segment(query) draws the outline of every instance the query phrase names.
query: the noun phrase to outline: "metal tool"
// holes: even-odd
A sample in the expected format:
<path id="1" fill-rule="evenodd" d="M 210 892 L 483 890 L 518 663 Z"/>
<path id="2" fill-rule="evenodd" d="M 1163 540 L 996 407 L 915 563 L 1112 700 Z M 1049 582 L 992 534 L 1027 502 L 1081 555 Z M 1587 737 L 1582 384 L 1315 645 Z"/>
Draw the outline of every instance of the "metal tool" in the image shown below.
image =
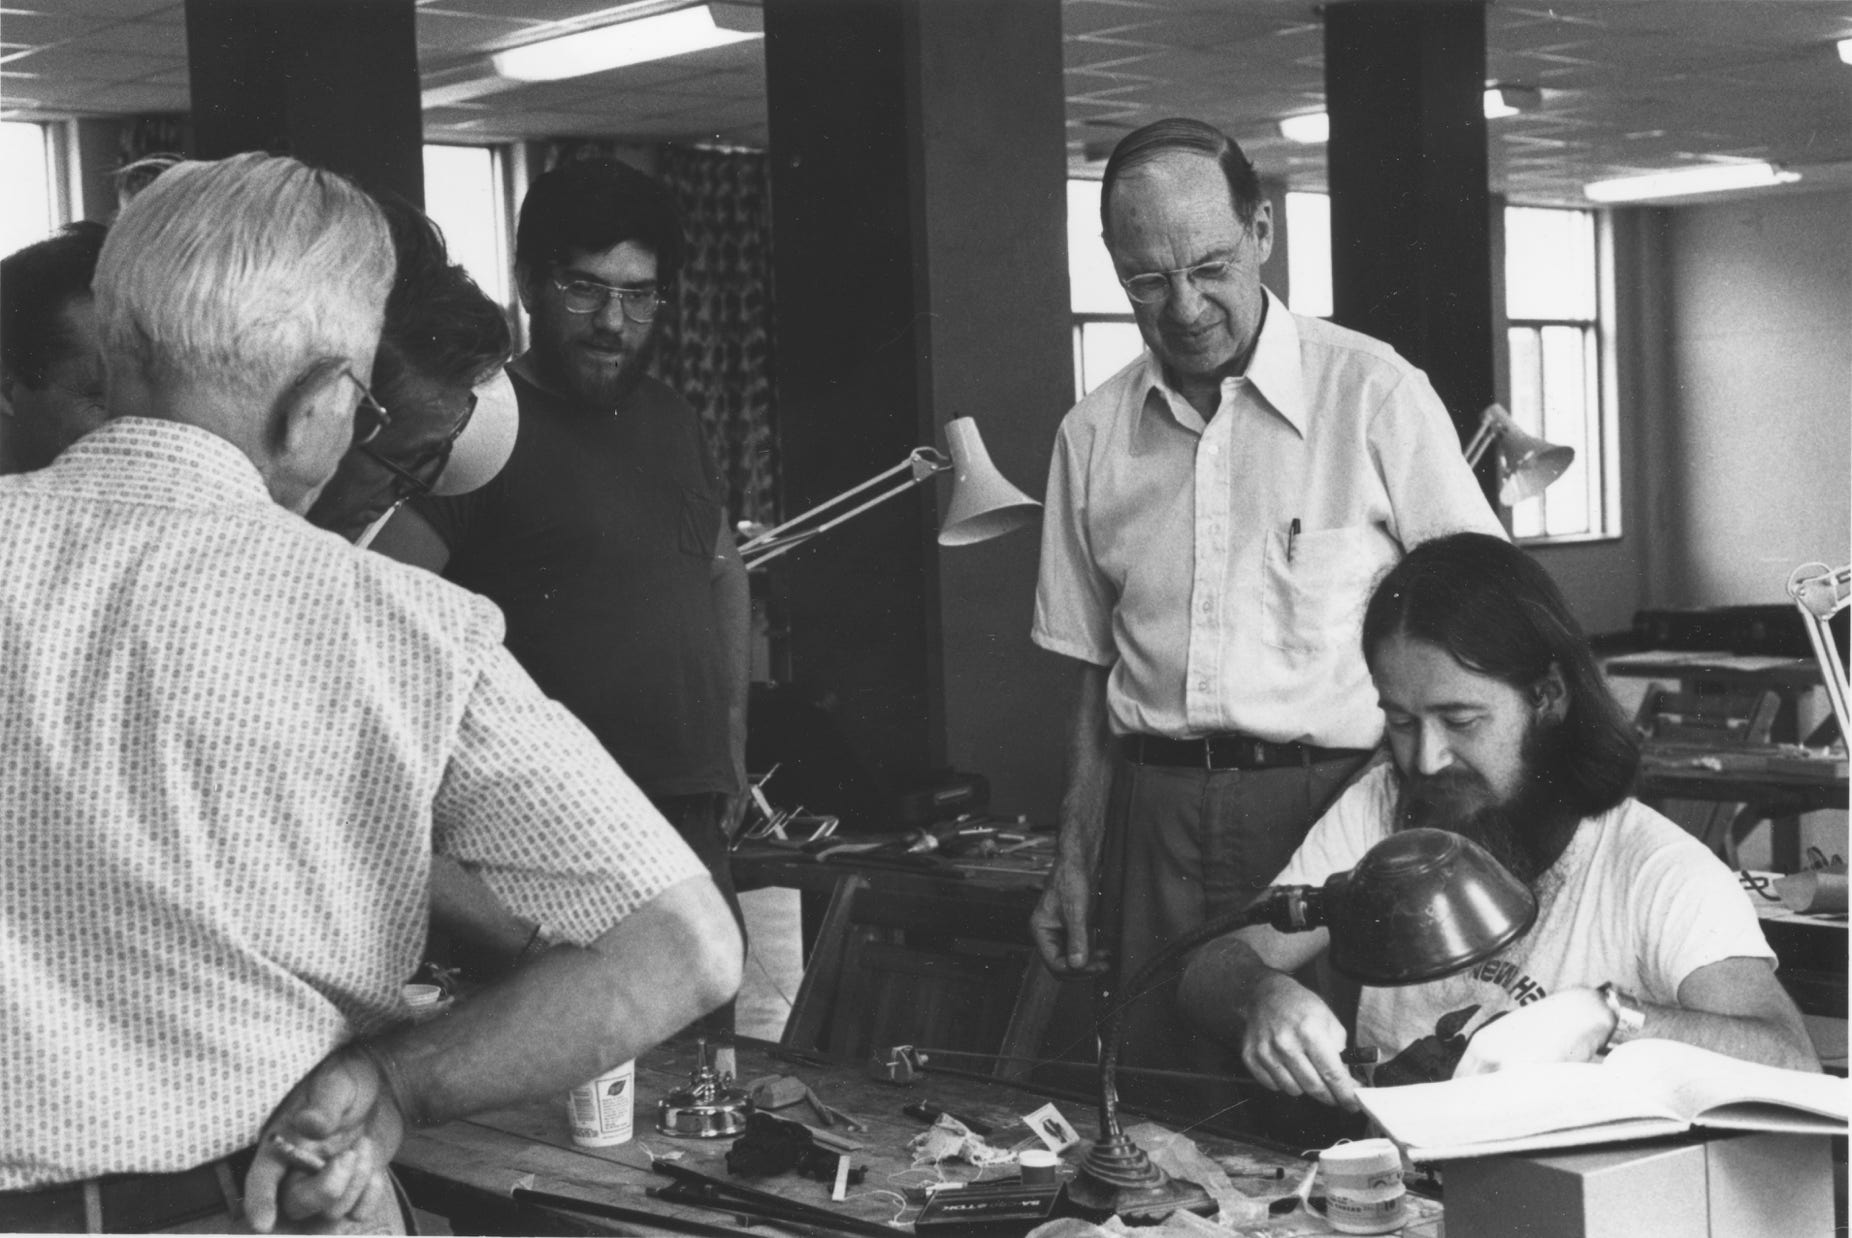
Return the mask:
<path id="1" fill-rule="evenodd" d="M 749 1094 L 733 1086 L 732 1074 L 718 1074 L 709 1062 L 705 1037 L 697 1040 L 697 1060 L 688 1086 L 671 1093 L 660 1101 L 657 1125 L 662 1133 L 678 1137 L 709 1138 L 734 1137 L 744 1132 L 753 1104 Z"/>
<path id="2" fill-rule="evenodd" d="M 736 1215 L 796 1223 L 874 1238 L 895 1238 L 895 1229 L 722 1180 L 659 1159 L 652 1161 L 652 1171 L 675 1180 L 670 1186 L 650 1189 L 651 1196 L 670 1202 L 699 1206 Z"/>
<path id="3" fill-rule="evenodd" d="M 918 1079 L 927 1057 L 910 1045 L 898 1045 L 872 1055 L 868 1069 L 869 1076 L 878 1081 L 911 1086 Z"/>

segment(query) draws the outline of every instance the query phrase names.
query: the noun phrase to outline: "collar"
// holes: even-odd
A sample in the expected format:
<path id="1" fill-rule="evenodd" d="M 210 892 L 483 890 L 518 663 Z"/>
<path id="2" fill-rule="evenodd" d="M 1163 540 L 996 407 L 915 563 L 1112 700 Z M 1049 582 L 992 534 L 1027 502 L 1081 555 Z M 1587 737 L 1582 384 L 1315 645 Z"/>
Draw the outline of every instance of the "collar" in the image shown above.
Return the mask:
<path id="1" fill-rule="evenodd" d="M 1270 407 L 1304 436 L 1306 432 L 1306 414 L 1299 335 L 1293 314 L 1280 299 L 1263 286 L 1267 307 L 1262 327 L 1244 374 L 1223 379 L 1220 389 L 1225 403 L 1235 389 L 1246 383 Z M 1179 422 L 1199 434 L 1206 427 L 1191 405 L 1165 381 L 1160 363 L 1146 349 L 1143 409 L 1151 409 L 1153 397 Z"/>
<path id="2" fill-rule="evenodd" d="M 175 507 L 204 508 L 251 501 L 275 505 L 258 467 L 235 444 L 203 428 L 179 422 L 128 416 L 111 419 L 64 451 L 45 474 L 80 492 L 92 488 L 102 497 L 125 498 Z"/>

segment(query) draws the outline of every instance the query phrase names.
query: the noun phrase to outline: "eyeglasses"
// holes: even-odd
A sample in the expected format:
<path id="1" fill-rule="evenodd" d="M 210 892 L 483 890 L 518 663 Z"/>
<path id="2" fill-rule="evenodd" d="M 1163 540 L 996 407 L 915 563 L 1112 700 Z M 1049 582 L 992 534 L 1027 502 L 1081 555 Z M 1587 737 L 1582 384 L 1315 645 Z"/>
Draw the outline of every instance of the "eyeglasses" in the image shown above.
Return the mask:
<path id="1" fill-rule="evenodd" d="M 654 287 L 629 287 L 615 286 L 584 278 L 562 279 L 554 276 L 552 282 L 561 295 L 563 307 L 570 313 L 583 315 L 601 312 L 615 295 L 626 318 L 639 324 L 651 322 L 664 302 L 660 290 Z"/>
<path id="2" fill-rule="evenodd" d="M 358 387 L 361 393 L 361 399 L 354 411 L 352 447 L 362 447 L 376 439 L 380 433 L 391 425 L 391 418 L 386 408 L 374 397 L 366 384 L 349 368 L 344 367 L 342 373 Z"/>
<path id="3" fill-rule="evenodd" d="M 477 406 L 477 394 L 471 390 L 463 415 L 444 438 L 427 446 L 403 465 L 397 463 L 381 452 L 363 443 L 358 448 L 370 461 L 396 478 L 399 484 L 399 497 L 427 497 L 446 466 L 452 449 L 467 426 Z"/>
<path id="4" fill-rule="evenodd" d="M 1190 266 L 1143 273 L 1120 281 L 1131 300 L 1140 304 L 1158 304 L 1168 299 L 1172 289 L 1171 276 L 1182 276 L 1195 290 L 1205 291 L 1217 288 L 1230 278 L 1235 264 L 1232 259 L 1220 259 Z"/>

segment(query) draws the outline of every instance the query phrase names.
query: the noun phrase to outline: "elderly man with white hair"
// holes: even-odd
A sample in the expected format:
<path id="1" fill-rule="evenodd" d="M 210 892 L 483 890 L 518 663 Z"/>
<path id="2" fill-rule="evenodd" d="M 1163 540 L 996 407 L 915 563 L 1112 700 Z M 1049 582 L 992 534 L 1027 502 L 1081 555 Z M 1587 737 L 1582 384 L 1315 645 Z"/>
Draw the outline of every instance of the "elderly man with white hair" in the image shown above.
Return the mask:
<path id="1" fill-rule="evenodd" d="M 44 470 L 0 481 L 0 1060 L 0 1229 L 396 1228 L 401 1216 L 386 1168 L 406 1128 L 567 1089 L 636 1054 L 726 1000 L 738 985 L 739 941 L 731 916 L 703 868 L 586 731 L 538 690 L 503 649 L 497 609 L 434 576 L 361 551 L 300 519 L 345 453 L 388 421 L 357 376 L 369 373 L 394 264 L 387 228 L 375 204 L 347 181 L 288 159 L 253 155 L 176 166 L 130 204 L 109 236 L 94 282 L 111 419 Z M 432 853 L 453 858 L 559 943 L 433 1022 L 409 1023 L 400 989 L 419 958 Z"/>

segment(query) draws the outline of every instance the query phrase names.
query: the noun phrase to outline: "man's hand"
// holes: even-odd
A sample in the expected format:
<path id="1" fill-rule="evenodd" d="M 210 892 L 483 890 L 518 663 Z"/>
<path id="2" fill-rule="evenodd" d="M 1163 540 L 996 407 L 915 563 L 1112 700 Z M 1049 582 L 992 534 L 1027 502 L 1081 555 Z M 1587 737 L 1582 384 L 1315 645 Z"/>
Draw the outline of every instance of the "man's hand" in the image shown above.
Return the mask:
<path id="1" fill-rule="evenodd" d="M 1615 1018 L 1595 989 L 1577 988 L 1556 993 L 1503 1015 L 1479 1029 L 1473 1036 L 1453 1075 L 1457 1079 L 1525 1064 L 1589 1061 L 1600 1051 L 1612 1032 Z"/>
<path id="2" fill-rule="evenodd" d="M 386 1170 L 402 1139 L 405 1123 L 375 1064 L 365 1055 L 346 1047 L 327 1056 L 287 1096 L 264 1127 L 245 1185 L 244 1206 L 247 1220 L 258 1233 L 269 1233 L 280 1226 L 294 1232 L 398 1232 L 397 1202 Z"/>
<path id="3" fill-rule="evenodd" d="M 1259 980 L 1247 1008 L 1242 1044 L 1242 1058 L 1249 1071 L 1263 1084 L 1286 1095 L 1304 1096 L 1354 1112 L 1360 1108 L 1355 1083 L 1341 1057 L 1348 1037 L 1340 1020 L 1317 995 L 1287 975 L 1273 974 Z"/>
<path id="4" fill-rule="evenodd" d="M 1031 931 L 1044 964 L 1057 976 L 1062 978 L 1101 973 L 1107 969 L 1107 957 L 1104 949 L 1090 949 L 1090 921 L 1094 895 L 1092 875 L 1081 865 L 1063 858 L 1058 858 L 1030 920 Z"/>

